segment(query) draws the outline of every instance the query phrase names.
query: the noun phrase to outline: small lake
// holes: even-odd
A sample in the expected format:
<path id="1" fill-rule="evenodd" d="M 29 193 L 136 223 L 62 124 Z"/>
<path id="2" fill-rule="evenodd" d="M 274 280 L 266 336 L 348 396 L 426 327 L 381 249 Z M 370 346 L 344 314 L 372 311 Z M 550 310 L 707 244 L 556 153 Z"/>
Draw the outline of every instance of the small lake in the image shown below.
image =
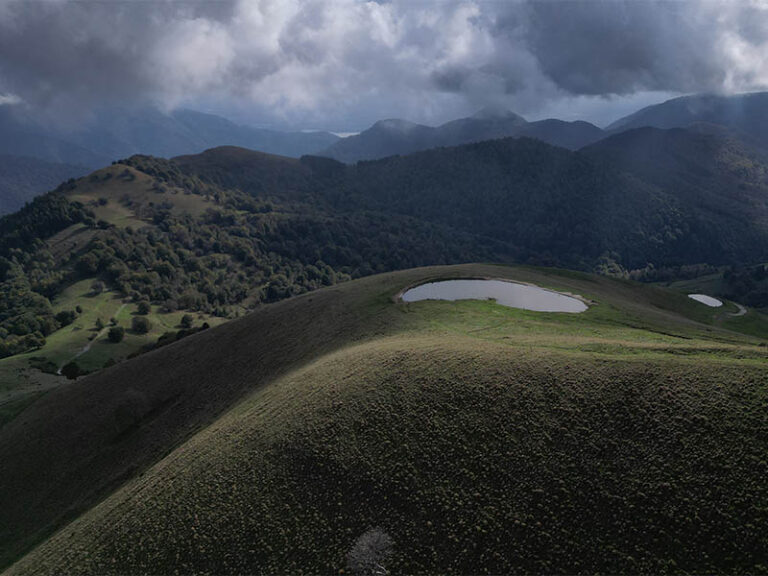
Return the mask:
<path id="1" fill-rule="evenodd" d="M 688 294 L 689 298 L 710 307 L 720 307 L 724 304 L 718 299 L 707 295 L 701 294 Z"/>
<path id="2" fill-rule="evenodd" d="M 430 282 L 407 290 L 402 296 L 402 301 L 409 302 L 425 300 L 446 300 L 451 301 L 471 299 L 476 300 L 484 300 L 493 299 L 499 304 L 510 307 L 543 312 L 558 312 L 579 313 L 588 309 L 587 305 L 579 299 L 574 297 L 548 290 L 535 286 L 499 280 L 464 279 Z"/>

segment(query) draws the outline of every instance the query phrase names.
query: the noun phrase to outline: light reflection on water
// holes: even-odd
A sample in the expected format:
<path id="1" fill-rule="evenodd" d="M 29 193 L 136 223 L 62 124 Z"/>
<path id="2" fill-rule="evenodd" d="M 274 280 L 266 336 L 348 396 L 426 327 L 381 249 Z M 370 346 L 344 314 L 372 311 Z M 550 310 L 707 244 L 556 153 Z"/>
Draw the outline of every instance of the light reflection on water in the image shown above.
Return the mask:
<path id="1" fill-rule="evenodd" d="M 587 305 L 577 298 L 534 286 L 499 280 L 463 279 L 439 281 L 423 284 L 408 290 L 403 294 L 402 299 L 406 302 L 411 302 L 423 300 L 446 300 L 451 301 L 469 299 L 485 300 L 492 299 L 501 305 L 533 311 L 581 313 L 587 309 Z"/>

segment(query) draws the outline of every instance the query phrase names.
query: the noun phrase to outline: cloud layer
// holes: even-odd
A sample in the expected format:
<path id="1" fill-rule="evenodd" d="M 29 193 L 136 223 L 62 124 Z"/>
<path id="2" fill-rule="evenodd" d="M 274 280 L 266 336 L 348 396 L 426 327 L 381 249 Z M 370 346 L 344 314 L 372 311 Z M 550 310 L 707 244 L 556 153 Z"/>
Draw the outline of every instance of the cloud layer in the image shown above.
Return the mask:
<path id="1" fill-rule="evenodd" d="M 19 99 L 33 106 L 57 110 L 115 103 L 150 101 L 163 106 L 207 106 L 262 118 L 275 117 L 288 123 L 354 127 L 384 116 L 403 116 L 422 120 L 448 118 L 460 111 L 489 104 L 504 105 L 533 116 L 562 102 L 583 102 L 587 99 L 633 97 L 648 92 L 748 91 L 768 87 L 768 2 L 667 2 L 634 1 L 500 2 L 313 0 L 234 0 L 230 2 L 116 1 L 86 2 L 0 0 L 0 105 Z"/>

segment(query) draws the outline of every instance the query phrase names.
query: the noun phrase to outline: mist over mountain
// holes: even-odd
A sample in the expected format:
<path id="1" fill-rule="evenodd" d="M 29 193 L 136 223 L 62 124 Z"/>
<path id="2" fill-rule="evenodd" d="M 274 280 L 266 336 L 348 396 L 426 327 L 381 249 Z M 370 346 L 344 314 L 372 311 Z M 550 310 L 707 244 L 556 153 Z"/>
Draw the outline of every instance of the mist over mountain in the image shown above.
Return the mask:
<path id="1" fill-rule="evenodd" d="M 58 163 L 48 162 L 34 158 L 14 156 L 0 154 L 0 215 L 11 213 L 20 209 L 25 203 L 30 201 L 36 196 L 55 188 L 62 182 L 70 178 L 80 177 L 90 171 L 85 167 Z"/>
<path id="2" fill-rule="evenodd" d="M 746 135 L 762 146 L 768 146 L 768 93 L 764 92 L 732 95 L 701 94 L 675 98 L 659 104 L 647 107 L 614 122 L 606 129 L 614 132 L 647 126 L 659 128 L 683 128 L 698 123 L 708 123 L 722 126 Z"/>
<path id="3" fill-rule="evenodd" d="M 431 127 L 397 119 L 383 120 L 357 135 L 341 139 L 320 154 L 348 163 L 410 153 L 445 146 L 453 146 L 486 140 L 509 137 L 529 137 L 573 150 L 596 141 L 603 136 L 603 130 L 584 121 L 568 122 L 552 119 L 533 122 L 528 122 L 522 117 L 510 111 L 496 108 L 485 108 L 472 116 L 451 121 L 436 127 Z"/>
<path id="4" fill-rule="evenodd" d="M 183 0 L 0 0 L 0 571 L 3 576 L 329 574 L 373 576 L 404 574 L 765 574 L 768 569 L 768 409 L 768 0 L 716 1 L 620 0 Z"/>
<path id="5" fill-rule="evenodd" d="M 140 153 L 164 157 L 200 152 L 208 148 L 223 145 L 236 145 L 272 153 L 296 157 L 317 152 L 338 140 L 338 136 L 325 132 L 282 132 L 239 125 L 219 116 L 184 109 L 166 113 L 151 107 L 98 109 L 80 122 L 72 124 L 58 124 L 28 110 L 22 105 L 0 105 L 0 153 L 26 156 L 52 162 L 73 164 L 96 168 L 106 165 L 117 159 Z"/>

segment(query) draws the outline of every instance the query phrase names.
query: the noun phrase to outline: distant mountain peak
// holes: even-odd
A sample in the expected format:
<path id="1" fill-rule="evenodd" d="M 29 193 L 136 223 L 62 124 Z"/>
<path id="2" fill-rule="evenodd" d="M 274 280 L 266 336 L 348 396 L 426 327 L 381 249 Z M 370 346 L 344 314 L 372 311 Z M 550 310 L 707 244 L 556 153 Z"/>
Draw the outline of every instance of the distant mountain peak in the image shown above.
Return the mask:
<path id="1" fill-rule="evenodd" d="M 376 122 L 369 130 L 379 130 L 391 132 L 399 132 L 406 133 L 411 131 L 416 128 L 420 127 L 420 125 L 406 120 L 392 118 L 394 119 L 386 119 Z"/>
<path id="2" fill-rule="evenodd" d="M 528 122 L 521 116 L 508 109 L 498 106 L 488 106 L 481 109 L 471 117 L 478 120 L 517 120 L 521 125 Z"/>

